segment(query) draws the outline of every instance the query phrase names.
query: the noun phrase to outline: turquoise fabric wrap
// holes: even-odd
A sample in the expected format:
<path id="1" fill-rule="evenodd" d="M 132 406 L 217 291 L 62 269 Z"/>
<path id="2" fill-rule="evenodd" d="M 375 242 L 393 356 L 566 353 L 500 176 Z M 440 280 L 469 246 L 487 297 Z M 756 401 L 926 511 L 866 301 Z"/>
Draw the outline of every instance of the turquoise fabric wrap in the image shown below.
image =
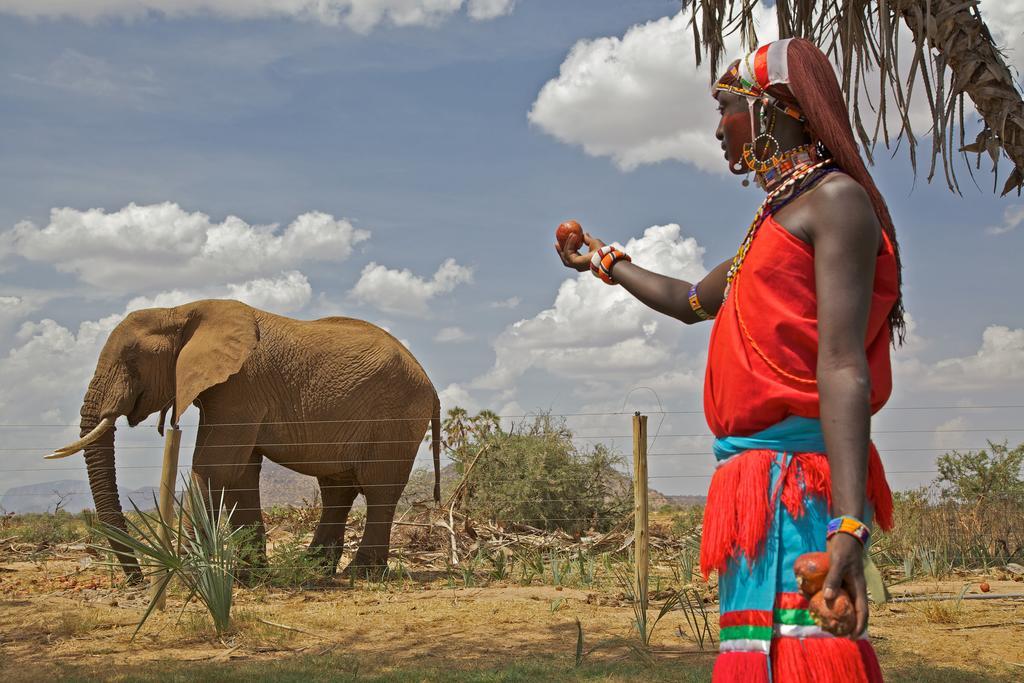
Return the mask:
<path id="1" fill-rule="evenodd" d="M 746 437 L 733 436 L 718 438 L 714 441 L 713 451 L 717 460 L 722 461 L 748 450 L 767 450 L 786 453 L 825 452 L 825 443 L 820 420 L 796 416 L 790 416 L 784 420 L 761 431 Z"/>

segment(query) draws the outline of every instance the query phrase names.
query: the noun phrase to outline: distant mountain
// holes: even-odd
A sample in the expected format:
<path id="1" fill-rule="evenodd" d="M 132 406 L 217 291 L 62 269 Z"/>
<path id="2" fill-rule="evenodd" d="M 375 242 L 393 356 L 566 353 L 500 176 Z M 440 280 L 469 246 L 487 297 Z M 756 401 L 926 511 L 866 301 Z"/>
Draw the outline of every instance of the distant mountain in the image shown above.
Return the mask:
<path id="1" fill-rule="evenodd" d="M 269 460 L 263 459 L 260 477 L 260 494 L 261 504 L 264 509 L 277 505 L 299 505 L 305 500 L 311 503 L 320 501 L 318 481 L 315 477 L 297 473 Z"/>
<path id="2" fill-rule="evenodd" d="M 72 514 L 93 508 L 92 498 L 87 482 L 76 480 L 59 480 L 10 488 L 0 499 L 0 510 L 17 513 L 52 512 L 58 507 Z M 297 473 L 268 460 L 264 460 L 260 477 L 261 503 L 264 508 L 279 505 L 300 505 L 304 501 L 319 503 L 319 487 L 315 478 Z M 433 481 L 432 470 L 418 469 L 413 472 L 405 497 L 409 500 L 430 500 Z M 668 505 L 685 507 L 704 504 L 705 497 L 666 495 L 650 488 L 649 493 L 649 505 L 652 510 Z M 131 500 L 142 509 L 152 509 L 157 486 L 131 490 L 119 488 L 122 507 L 131 510 Z M 458 482 L 458 474 L 453 464 L 442 469 L 442 485 L 446 491 Z M 632 483 L 626 475 L 619 475 L 613 485 L 626 495 L 631 495 Z M 361 497 L 355 507 L 363 505 Z"/>
<path id="3" fill-rule="evenodd" d="M 12 487 L 0 497 L 0 509 L 18 514 L 52 512 L 59 508 L 70 513 L 77 513 L 94 507 L 90 490 L 87 482 L 78 480 L 58 480 L 43 483 Z M 153 508 L 153 501 L 158 487 L 146 487 L 134 489 L 118 488 L 122 506 L 131 510 L 132 501 L 142 510 Z"/>

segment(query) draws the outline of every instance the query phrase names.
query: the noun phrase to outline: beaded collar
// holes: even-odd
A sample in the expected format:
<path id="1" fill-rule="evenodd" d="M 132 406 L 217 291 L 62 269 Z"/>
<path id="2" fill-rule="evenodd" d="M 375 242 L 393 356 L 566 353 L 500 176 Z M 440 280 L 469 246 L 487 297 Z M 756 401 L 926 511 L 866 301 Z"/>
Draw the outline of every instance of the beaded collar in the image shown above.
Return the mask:
<path id="1" fill-rule="evenodd" d="M 756 179 L 758 184 L 766 191 L 770 193 L 779 187 L 790 177 L 799 170 L 820 161 L 815 145 L 808 144 L 793 148 L 781 155 L 780 162 L 763 173 L 757 174 Z"/>

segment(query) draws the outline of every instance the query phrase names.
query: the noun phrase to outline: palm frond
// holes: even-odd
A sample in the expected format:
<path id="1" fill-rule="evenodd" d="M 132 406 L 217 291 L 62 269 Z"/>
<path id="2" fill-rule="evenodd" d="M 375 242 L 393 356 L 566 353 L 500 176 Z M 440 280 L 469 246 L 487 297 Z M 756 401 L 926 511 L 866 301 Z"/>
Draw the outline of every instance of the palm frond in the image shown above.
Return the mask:
<path id="1" fill-rule="evenodd" d="M 912 127 L 911 110 L 915 88 L 922 90 L 930 113 L 931 150 L 928 174 L 929 183 L 940 171 L 949 189 L 959 193 L 954 156 L 974 154 L 978 166 L 983 152 L 992 160 L 994 189 L 998 188 L 998 161 L 1005 154 L 1014 165 L 1002 189 L 1003 195 L 1024 185 L 1024 102 L 1011 72 L 982 17 L 977 0 L 775 0 L 779 37 L 804 37 L 816 43 L 837 66 L 856 134 L 869 161 L 880 139 L 887 149 L 906 141 L 914 173 L 918 167 L 917 147 L 919 136 Z M 726 37 L 739 30 L 742 44 L 750 50 L 758 43 L 754 15 L 759 0 L 682 0 L 683 9 L 692 8 L 691 26 L 695 41 L 697 65 L 707 54 L 713 79 L 723 63 Z M 965 97 L 970 99 L 981 118 L 981 129 L 973 141 L 967 144 L 963 115 Z M 912 55 L 901 55 L 902 25 L 910 30 Z M 898 116 L 899 130 L 889 131 L 889 113 Z M 878 78 L 878 92 L 868 93 L 865 85 Z"/>

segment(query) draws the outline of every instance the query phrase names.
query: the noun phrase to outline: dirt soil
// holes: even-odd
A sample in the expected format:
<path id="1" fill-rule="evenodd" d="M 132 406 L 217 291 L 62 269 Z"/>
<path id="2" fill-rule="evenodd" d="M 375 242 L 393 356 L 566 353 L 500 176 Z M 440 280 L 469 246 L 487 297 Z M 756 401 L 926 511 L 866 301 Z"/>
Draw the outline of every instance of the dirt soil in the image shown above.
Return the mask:
<path id="1" fill-rule="evenodd" d="M 278 660 L 304 653 L 342 652 L 359 657 L 367 672 L 407 664 L 466 670 L 534 656 L 565 658 L 571 663 L 576 650 L 578 618 L 592 659 L 623 657 L 636 637 L 631 635 L 632 609 L 615 589 L 580 589 L 493 583 L 481 588 L 451 588 L 443 577 L 424 573 L 388 585 L 359 582 L 354 587 L 342 578 L 320 588 L 308 590 L 238 589 L 234 608 L 235 632 L 217 639 L 202 608 L 194 603 L 182 612 L 182 594 L 171 594 L 166 612 L 155 613 L 133 642 L 132 635 L 148 601 L 147 591 L 111 585 L 111 575 L 83 555 L 79 558 L 0 563 L 0 672 L 5 683 L 58 676 L 69 666 L 86 668 L 95 679 L 116 679 L 119 672 L 152 662 L 217 662 Z M 904 667 L 915 661 L 981 676 L 974 680 L 1024 678 L 1024 599 L 956 600 L 957 594 L 969 583 L 967 595 L 980 594 L 979 581 L 988 580 L 992 595 L 1024 594 L 1024 584 L 995 577 L 973 576 L 951 581 L 898 585 L 893 595 L 947 593 L 947 599 L 894 603 L 874 608 L 871 629 L 884 668 Z M 694 641 L 681 635 L 688 632 L 682 612 L 671 612 L 658 626 L 652 642 L 657 657 L 693 658 L 707 663 L 714 652 L 701 652 Z"/>

